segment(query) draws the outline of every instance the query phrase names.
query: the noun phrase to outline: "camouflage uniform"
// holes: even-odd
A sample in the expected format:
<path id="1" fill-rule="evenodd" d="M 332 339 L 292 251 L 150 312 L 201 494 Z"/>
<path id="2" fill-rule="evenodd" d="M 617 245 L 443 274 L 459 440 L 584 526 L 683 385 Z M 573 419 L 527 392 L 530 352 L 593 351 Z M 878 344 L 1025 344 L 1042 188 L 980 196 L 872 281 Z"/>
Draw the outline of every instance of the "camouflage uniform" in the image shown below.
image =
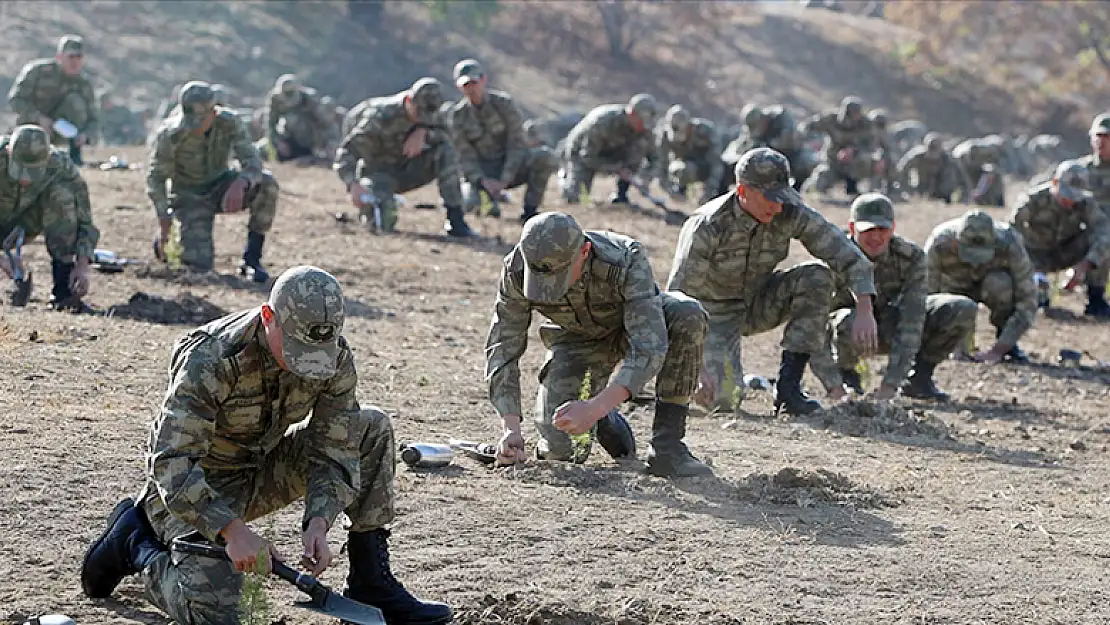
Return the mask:
<path id="1" fill-rule="evenodd" d="M 64 119 L 75 125 L 90 143 L 99 136 L 99 118 L 93 86 L 84 75 L 69 76 L 63 72 L 61 62 L 55 59 L 39 59 L 25 64 L 11 86 L 8 96 L 10 106 L 17 116 L 16 125 L 39 124 L 42 117 L 54 120 Z M 84 56 L 84 43 L 82 38 L 74 35 L 65 35 L 58 41 L 57 56 L 71 55 Z M 70 140 L 70 153 L 76 164 L 81 165 L 80 148 Z M 65 140 L 47 127 L 47 132 L 52 132 L 52 141 L 56 143 Z"/>
<path id="2" fill-rule="evenodd" d="M 1089 176 L 1087 168 L 1079 161 L 1065 161 L 1060 164 L 1054 177 L 1055 183 L 1047 183 L 1030 188 L 1019 199 L 1010 219 L 1011 227 L 1020 234 L 1035 271 L 1052 272 L 1070 268 L 1085 260 L 1093 266 L 1085 276 L 1088 294 L 1087 314 L 1110 314 L 1110 309 L 1105 300 L 1105 289 L 1110 273 L 1110 219 L 1087 190 Z M 1073 203 L 1067 206 L 1061 204 L 1060 199 Z"/>
<path id="3" fill-rule="evenodd" d="M 46 132 L 34 125 L 24 125 L 16 128 L 11 136 L 0 136 L 0 240 L 5 239 L 16 227 L 23 228 L 25 241 L 42 234 L 51 259 L 53 284 L 52 301 L 56 307 L 78 307 L 70 288 L 71 273 L 78 257 L 92 262 L 95 247 L 99 239 L 99 232 L 92 222 L 90 201 L 87 186 L 73 162 L 65 153 L 50 146 Z M 29 186 L 22 185 L 21 180 L 30 180 Z"/>
<path id="4" fill-rule="evenodd" d="M 305 499 L 302 529 L 319 516 L 331 528 L 342 511 L 351 520 L 351 592 L 370 582 L 357 576 L 367 565 L 358 558 L 356 542 L 381 533 L 394 518 L 394 438 L 390 419 L 378 408 L 361 409 L 356 394 L 358 379 L 353 356 L 342 334 L 344 303 L 339 283 L 323 270 L 303 266 L 290 269 L 277 280 L 268 303 L 281 327 L 284 370 L 272 353 L 264 328 L 260 307 L 225 316 L 181 337 L 172 349 L 169 372 L 171 383 L 152 427 L 146 456 L 147 480 L 136 506 L 145 516 L 151 533 L 163 546 L 182 536 L 217 541 L 220 531 L 237 519 L 249 522 Z M 177 622 L 201 625 L 237 625 L 242 576 L 229 561 L 155 549 L 134 566 L 142 573 L 148 599 Z M 89 591 L 92 571 L 102 563 L 95 553 L 83 566 L 82 579 Z"/>
<path id="5" fill-rule="evenodd" d="M 933 369 L 949 355 L 975 326 L 977 304 L 969 298 L 951 294 L 928 294 L 927 265 L 924 251 L 911 242 L 894 234 L 887 249 L 877 257 L 872 258 L 876 291 L 873 306 L 878 327 L 880 352 L 889 354 L 889 361 L 881 385 L 898 389 L 913 368 L 917 378 L 927 373 L 930 385 Z M 859 375 L 854 369 L 862 357 L 851 335 L 855 316 L 855 302 L 842 275 L 837 277 L 825 348 L 811 359 L 810 366 L 827 390 L 839 389 L 844 382 L 861 391 Z M 894 229 L 894 211 L 889 199 L 879 194 L 868 193 L 853 202 L 851 218 L 857 233 L 876 227 Z"/>
<path id="6" fill-rule="evenodd" d="M 725 165 L 721 159 L 723 148 L 720 134 L 713 123 L 703 118 L 691 118 L 688 112 L 679 105 L 673 105 L 654 130 L 655 149 L 649 154 L 648 159 L 655 168 L 655 175 L 663 187 L 670 192 L 685 196 L 689 185 L 696 182 L 703 183 L 702 194 L 699 203 L 705 203 L 718 194 Z"/>
<path id="7" fill-rule="evenodd" d="M 472 191 L 466 199 L 470 209 L 479 206 L 482 178 L 498 179 L 510 189 L 526 184 L 522 218 L 526 219 L 534 215 L 541 204 L 549 180 L 559 169 L 559 160 L 551 149 L 543 146 L 527 147 L 523 135 L 523 119 L 518 107 L 510 95 L 504 92 L 486 89 L 481 105 L 475 105 L 465 98 L 452 105 L 450 117 L 453 142 L 458 153 L 460 168 Z M 455 79 L 458 86 L 481 79 L 484 75 L 481 67 L 476 61 L 468 59 L 456 64 Z"/>
<path id="8" fill-rule="evenodd" d="M 888 118 L 886 112 L 881 109 L 874 109 L 869 111 L 867 116 L 872 126 L 875 137 L 875 148 L 880 151 L 879 159 L 874 165 L 874 170 L 870 178 L 869 186 L 871 190 L 880 190 L 888 194 L 893 194 L 897 182 L 896 167 L 898 155 L 892 138 L 888 132 Z"/>
<path id="9" fill-rule="evenodd" d="M 250 186 L 244 195 L 243 206 L 250 211 L 247 245 L 243 256 L 244 268 L 254 272 L 255 279 L 261 282 L 265 274 L 259 263 L 266 234 L 271 228 L 277 210 L 278 185 L 270 173 L 263 170 L 261 160 L 244 125 L 234 111 L 214 106 L 211 91 L 206 82 L 190 82 L 181 92 L 181 110 L 161 124 L 152 142 L 146 191 L 160 221 L 172 217 L 179 222 L 182 263 L 198 271 L 211 271 L 214 265 L 213 227 L 215 215 L 221 212 L 224 195 L 237 178 L 244 178 Z M 210 128 L 200 135 L 195 131 L 214 108 L 216 114 Z M 229 158 L 233 155 L 239 161 L 240 170 L 228 169 Z M 172 194 L 167 194 L 166 181 L 171 181 Z"/>
<path id="10" fill-rule="evenodd" d="M 292 74 L 280 76 L 275 86 L 267 95 L 267 135 L 270 145 L 274 147 L 277 160 L 283 162 L 313 156 L 319 151 L 324 151 L 333 139 L 332 117 L 321 106 L 315 90 L 300 85 Z M 280 141 L 288 147 L 288 154 L 282 155 L 275 150 Z"/>
<path id="11" fill-rule="evenodd" d="M 124 106 L 115 103 L 110 94 L 105 93 L 100 96 L 101 134 L 104 143 L 111 145 L 142 145 L 146 138 L 147 130 L 141 115 Z"/>
<path id="12" fill-rule="evenodd" d="M 1088 178 L 1091 192 L 1103 211 L 1110 215 L 1110 164 L 1099 157 L 1097 150 L 1093 148 L 1091 153 L 1077 160 L 1088 169 Z M 1092 138 L 1102 135 L 1110 135 L 1110 114 L 1103 114 L 1096 117 L 1093 121 L 1089 133 Z"/>
<path id="13" fill-rule="evenodd" d="M 926 125 L 922 121 L 910 119 L 899 122 L 892 125 L 890 129 L 891 138 L 895 145 L 903 154 L 919 144 L 927 144 L 924 140 L 929 131 Z"/>
<path id="14" fill-rule="evenodd" d="M 363 178 L 369 178 L 380 210 L 383 228 L 387 231 L 394 231 L 397 221 L 397 209 L 393 195 L 416 189 L 435 181 L 451 221 L 449 231 L 465 236 L 471 234 L 462 216 L 463 201 L 459 181 L 459 160 L 449 134 L 438 114 L 443 101 L 441 85 L 437 79 L 421 78 L 410 89 L 391 96 L 370 99 L 355 107 L 348 115 L 348 121 L 353 121 L 353 127 L 345 136 L 336 154 L 333 167 L 346 189 Z M 408 136 L 418 128 L 426 128 L 425 150 L 413 158 L 404 157 L 403 146 Z M 406 101 L 412 101 L 418 109 L 419 121 L 411 120 L 405 108 Z M 361 213 L 364 221 L 372 220 L 372 206 L 364 206 Z"/>
<path id="15" fill-rule="evenodd" d="M 857 195 L 859 181 L 870 178 L 874 164 L 875 137 L 871 122 L 864 114 L 861 101 L 854 97 L 846 97 L 842 101 L 839 109 L 820 113 L 809 119 L 805 124 L 807 131 L 816 131 L 827 134 L 824 157 L 803 188 L 825 193 L 841 180 L 846 181 L 846 190 L 849 195 Z"/>
<path id="16" fill-rule="evenodd" d="M 1001 168 L 1003 154 L 1000 136 L 994 135 L 990 136 L 976 139 L 968 139 L 958 144 L 952 151 L 953 157 L 961 164 L 971 184 L 975 185 L 971 195 L 972 202 L 986 206 L 1005 206 L 1005 188 Z"/>
<path id="17" fill-rule="evenodd" d="M 521 415 L 519 358 L 525 353 L 532 311 L 537 311 L 549 321 L 540 327 L 540 337 L 549 352 L 539 375 L 540 386 L 536 400 L 535 423 L 541 437 L 537 450 L 544 459 L 570 460 L 573 452 L 571 437 L 553 425 L 556 408 L 579 397 L 585 374 L 590 373 L 592 397 L 605 388 L 615 367 L 621 365 L 610 384 L 624 386 L 633 397 L 654 377 L 657 406 L 649 463 L 662 473 L 673 474 L 672 469 L 707 471 L 682 445 L 688 401 L 697 384 L 707 321 L 706 313 L 697 301 L 680 293 L 661 293 L 654 279 L 646 252 L 638 241 L 612 232 L 583 232 L 569 215 L 561 213 L 542 213 L 526 223 L 520 242 L 504 259 L 494 314 L 486 344 L 486 373 L 491 401 L 500 415 Z M 571 285 L 573 260 L 587 241 L 591 246 L 581 277 Z"/>
<path id="18" fill-rule="evenodd" d="M 820 160 L 817 154 L 802 141 L 798 131 L 798 124 L 791 112 L 779 105 L 760 107 L 753 104 L 745 105 L 741 113 L 744 123 L 740 136 L 731 141 L 725 149 L 722 157 L 726 169 L 719 192 L 724 194 L 735 184 L 734 169 L 741 156 L 749 150 L 759 147 L 769 147 L 785 155 L 789 161 L 794 180 L 793 187 L 800 190 L 802 185 L 809 177 Z"/>
<path id="19" fill-rule="evenodd" d="M 1019 234 L 1009 226 L 995 223 L 987 213 L 973 210 L 963 216 L 940 224 L 932 232 L 925 245 L 928 262 L 929 292 L 963 295 L 986 305 L 990 312 L 990 322 L 995 327 L 999 343 L 1015 347 L 1011 357 L 1023 356 L 1017 349 L 1018 340 L 1033 326 L 1036 312 L 1036 294 L 1031 263 Z"/>
<path id="20" fill-rule="evenodd" d="M 657 112 L 657 101 L 649 94 L 636 94 L 627 105 L 611 104 L 596 107 L 571 129 L 560 155 L 564 161 L 559 177 L 565 201 L 574 204 L 582 200 L 583 190 L 587 196 L 592 188 L 594 176 L 598 173 L 616 174 L 622 168 L 637 172 L 652 149 L 652 131 Z M 628 181 L 618 180 L 617 191 L 611 201 L 627 203 Z M 644 127 L 638 129 L 633 124 L 631 113 L 638 116 Z"/>
<path id="21" fill-rule="evenodd" d="M 810 355 L 821 351 L 835 273 L 846 275 L 852 292 L 859 296 L 875 293 L 871 262 L 855 247 L 844 233 L 807 205 L 789 185 L 789 167 L 784 156 L 766 147 L 748 151 L 737 164 L 736 178 L 774 201 L 783 202 L 782 211 L 769 224 L 760 223 L 741 207 L 735 190 L 700 207 L 685 223 L 680 234 L 667 288 L 698 299 L 711 316 L 705 351 L 705 368 L 719 391 L 718 403 L 726 403 L 730 389 L 726 385 L 742 378 L 741 337 L 766 332 L 786 323 L 782 340 L 784 367 L 789 362 L 783 384 L 800 384 L 801 373 Z M 804 262 L 784 271 L 775 267 L 787 257 L 792 239 L 800 240 L 808 251 L 823 262 Z"/>
<path id="22" fill-rule="evenodd" d="M 913 192 L 927 198 L 938 199 L 950 204 L 955 191 L 960 190 L 965 201 L 969 200 L 971 189 L 963 167 L 944 147 L 941 137 L 933 132 L 925 136 L 924 143 L 908 151 L 897 164 L 897 175 L 901 190 Z M 910 172 L 916 172 L 916 184 L 910 185 Z"/>

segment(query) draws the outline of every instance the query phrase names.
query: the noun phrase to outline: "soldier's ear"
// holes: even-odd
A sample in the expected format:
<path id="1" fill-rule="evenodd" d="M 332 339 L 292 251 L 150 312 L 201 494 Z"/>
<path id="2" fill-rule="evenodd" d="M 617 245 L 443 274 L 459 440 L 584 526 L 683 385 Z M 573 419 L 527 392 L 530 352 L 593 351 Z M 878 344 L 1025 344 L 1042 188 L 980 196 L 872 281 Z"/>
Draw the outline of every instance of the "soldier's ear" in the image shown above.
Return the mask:
<path id="1" fill-rule="evenodd" d="M 261 307 L 261 315 L 263 324 L 268 326 L 273 324 L 276 316 L 272 308 L 267 304 L 263 304 Z"/>

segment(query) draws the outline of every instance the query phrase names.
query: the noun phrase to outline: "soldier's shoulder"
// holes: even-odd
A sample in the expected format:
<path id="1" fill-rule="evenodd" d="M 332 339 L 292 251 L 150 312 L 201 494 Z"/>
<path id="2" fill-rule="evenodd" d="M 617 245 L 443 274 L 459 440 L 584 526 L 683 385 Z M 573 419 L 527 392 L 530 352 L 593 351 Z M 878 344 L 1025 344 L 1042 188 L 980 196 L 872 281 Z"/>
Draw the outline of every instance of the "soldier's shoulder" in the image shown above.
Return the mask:
<path id="1" fill-rule="evenodd" d="M 1050 181 L 1046 181 L 1032 186 L 1025 190 L 1023 194 L 1019 198 L 1018 203 L 1023 204 L 1030 201 L 1042 202 L 1052 198 L 1052 186 Z"/>
<path id="2" fill-rule="evenodd" d="M 486 95 L 492 103 L 499 105 L 515 105 L 515 100 L 512 95 L 505 91 L 489 89 L 486 93 Z"/>
<path id="3" fill-rule="evenodd" d="M 586 239 L 590 241 L 596 257 L 611 264 L 621 264 L 625 262 L 628 256 L 642 250 L 642 245 L 632 237 L 611 231 L 597 231 L 591 230 L 586 232 Z"/>
<path id="4" fill-rule="evenodd" d="M 732 209 L 735 201 L 735 193 L 729 192 L 713 199 L 699 207 L 686 222 L 689 223 L 696 218 L 696 223 L 718 223 L 730 217 L 733 213 Z"/>
<path id="5" fill-rule="evenodd" d="M 260 315 L 258 308 L 252 308 L 223 316 L 197 328 L 185 336 L 193 337 L 195 341 L 195 349 L 199 348 L 210 357 L 223 359 L 236 355 L 246 347 L 257 328 L 259 323 Z"/>
<path id="6" fill-rule="evenodd" d="M 583 121 L 598 121 L 613 118 L 624 113 L 624 106 L 619 104 L 603 104 L 597 106 L 586 115 Z"/>
<path id="7" fill-rule="evenodd" d="M 996 237 L 1001 241 L 1008 246 L 1018 246 L 1024 248 L 1024 243 L 1018 230 L 1011 224 L 995 220 L 995 225 Z"/>
<path id="8" fill-rule="evenodd" d="M 912 148 L 906 152 L 904 158 L 909 159 L 920 157 L 924 156 L 927 151 L 927 147 L 923 145 L 917 145 Z"/>
<path id="9" fill-rule="evenodd" d="M 921 247 L 909 240 L 895 234 L 891 239 L 890 248 L 891 253 L 904 259 L 913 261 L 919 259 L 924 256 L 924 251 Z"/>
<path id="10" fill-rule="evenodd" d="M 960 219 L 956 218 L 939 224 L 933 229 L 926 242 L 925 249 L 929 250 L 950 242 L 955 242 L 957 237 Z"/>
<path id="11" fill-rule="evenodd" d="M 229 126 L 235 126 L 242 123 L 242 120 L 236 111 L 232 109 L 224 107 L 217 107 L 216 112 L 216 123 Z"/>
<path id="12" fill-rule="evenodd" d="M 49 58 L 41 58 L 39 59 L 35 59 L 25 63 L 21 69 L 21 73 L 27 75 L 34 73 L 52 70 L 56 65 L 55 59 Z"/>

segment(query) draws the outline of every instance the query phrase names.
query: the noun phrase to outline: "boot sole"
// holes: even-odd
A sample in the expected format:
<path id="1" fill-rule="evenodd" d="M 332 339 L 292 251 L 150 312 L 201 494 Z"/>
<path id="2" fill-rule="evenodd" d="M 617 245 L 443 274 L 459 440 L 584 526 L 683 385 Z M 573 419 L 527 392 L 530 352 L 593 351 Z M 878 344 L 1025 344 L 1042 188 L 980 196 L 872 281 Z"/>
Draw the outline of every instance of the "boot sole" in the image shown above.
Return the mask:
<path id="1" fill-rule="evenodd" d="M 86 572 L 88 566 L 88 562 L 94 551 L 104 542 L 119 518 L 129 510 L 135 507 L 135 503 L 132 497 L 128 497 L 117 504 L 110 515 L 105 528 L 98 538 L 92 543 L 86 551 L 82 561 L 81 572 L 81 581 L 83 590 L 88 597 L 93 598 L 107 598 L 111 593 L 101 596 L 96 595 L 89 587 Z"/>

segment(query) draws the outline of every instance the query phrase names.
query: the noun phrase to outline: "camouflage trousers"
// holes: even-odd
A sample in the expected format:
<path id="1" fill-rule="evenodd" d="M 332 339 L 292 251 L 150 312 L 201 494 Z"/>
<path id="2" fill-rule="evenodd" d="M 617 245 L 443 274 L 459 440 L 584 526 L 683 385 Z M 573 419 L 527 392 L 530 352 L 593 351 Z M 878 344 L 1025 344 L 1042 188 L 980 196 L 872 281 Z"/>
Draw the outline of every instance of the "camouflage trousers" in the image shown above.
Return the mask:
<path id="1" fill-rule="evenodd" d="M 69 264 L 75 262 L 75 256 L 79 254 L 91 258 L 96 244 L 99 238 L 99 233 L 94 227 L 82 233 L 79 217 L 82 210 L 73 191 L 64 185 L 56 184 L 49 186 L 35 201 L 30 208 L 22 212 L 14 222 L 0 222 L 0 241 L 17 227 L 22 227 L 24 231 L 24 245 L 41 234 L 51 259 Z M 91 239 L 89 244 L 78 250 L 78 243 L 81 238 Z"/>
<path id="2" fill-rule="evenodd" d="M 826 193 L 840 181 L 846 182 L 850 181 L 857 182 L 869 179 L 873 171 L 873 160 L 868 156 L 861 156 L 857 156 L 847 163 L 834 159 L 822 161 L 815 169 L 804 185 L 804 190 L 814 190 L 821 193 Z"/>
<path id="3" fill-rule="evenodd" d="M 978 181 L 972 193 L 972 199 L 975 204 L 983 206 L 1005 207 L 1005 188 L 1003 176 L 996 171 L 984 171 L 976 177 L 969 176 L 969 180 Z"/>
<path id="4" fill-rule="evenodd" d="M 706 374 L 715 381 L 718 394 L 716 401 L 729 398 L 733 387 L 743 376 L 741 337 L 765 333 L 786 323 L 781 344 L 784 351 L 816 354 L 823 348 L 825 331 L 834 283 L 831 271 L 823 262 L 813 261 L 796 265 L 786 270 L 775 270 L 767 280 L 744 301 L 703 303 L 710 315 L 709 328 L 705 349 L 704 366 Z"/>
<path id="5" fill-rule="evenodd" d="M 918 169 L 916 173 L 916 184 L 909 188 L 914 192 L 927 198 L 940 200 L 951 204 L 953 194 L 963 188 L 960 172 L 953 166 L 940 169 L 926 168 Z M 903 179 L 903 184 L 910 187 L 909 180 Z M 965 188 L 964 193 L 969 193 Z"/>
<path id="6" fill-rule="evenodd" d="M 553 426 L 554 412 L 564 403 L 580 399 L 585 375 L 590 374 L 589 396 L 593 397 L 605 388 L 611 374 L 626 353 L 627 339 L 622 332 L 601 340 L 582 338 L 552 326 L 542 326 L 540 332 L 541 338 L 549 350 L 540 372 L 534 419 L 540 438 L 538 449 L 545 459 L 570 460 L 573 450 L 570 436 Z M 696 300 L 678 292 L 666 292 L 661 295 L 669 345 L 662 367 L 656 378 L 655 391 L 657 397 L 676 403 L 686 404 L 697 386 L 709 316 Z"/>
<path id="7" fill-rule="evenodd" d="M 239 625 L 238 605 L 243 579 L 230 562 L 215 559 L 166 551 L 158 555 L 142 573 L 147 599 L 178 623 L 193 625 Z M 311 468 L 304 437 L 288 433 L 273 452 L 264 458 L 257 469 L 237 471 L 205 471 L 206 480 L 244 521 L 249 522 L 286 507 L 304 496 Z M 362 412 L 369 425 L 360 445 L 359 493 L 345 512 L 352 522 L 351 531 L 368 531 L 386 526 L 394 519 L 394 487 L 395 447 L 392 425 L 385 413 L 375 408 L 367 408 Z M 152 484 L 141 502 L 153 528 L 164 544 L 169 545 L 174 538 L 195 534 L 195 529 L 169 514 Z"/>
<path id="8" fill-rule="evenodd" d="M 1059 244 L 1054 249 L 1046 250 L 1026 248 L 1035 271 L 1048 273 L 1068 269 L 1085 259 L 1090 249 L 1090 238 L 1086 229 L 1075 236 Z M 1105 286 L 1110 278 L 1110 263 L 1103 263 L 1087 273 L 1085 277 L 1085 283 L 1089 286 Z"/>
<path id="9" fill-rule="evenodd" d="M 463 201 L 460 185 L 460 171 L 457 154 L 450 142 L 444 141 L 432 145 L 414 158 L 406 160 L 398 166 L 381 166 L 377 168 L 368 164 L 368 169 L 360 172 L 360 176 L 369 177 L 373 183 L 373 193 L 378 199 L 383 228 L 388 231 L 395 230 L 398 217 L 394 195 L 420 188 L 435 181 L 444 204 L 451 207 L 463 207 Z M 372 206 L 367 206 L 361 212 L 368 219 L 373 220 Z"/>
<path id="10" fill-rule="evenodd" d="M 516 188 L 522 185 L 526 185 L 525 195 L 522 201 L 524 207 L 539 208 L 542 204 L 548 181 L 559 170 L 559 162 L 554 152 L 545 146 L 527 149 L 527 155 L 507 188 Z M 485 178 L 501 179 L 505 158 L 479 160 L 479 166 Z M 480 205 L 479 188 L 479 180 L 467 180 L 470 184 L 470 192 L 465 199 L 466 209 L 471 210 Z"/>
<path id="11" fill-rule="evenodd" d="M 983 280 L 963 288 L 955 288 L 945 284 L 945 291 L 951 293 L 965 296 L 986 306 L 990 313 L 990 324 L 1001 331 L 1016 310 L 1015 295 L 1015 286 L 1013 278 L 1009 273 L 1003 270 L 996 270 L 987 273 Z"/>
<path id="12" fill-rule="evenodd" d="M 47 114 L 54 120 L 64 119 L 70 122 L 80 130 L 84 132 L 88 123 L 91 103 L 87 101 L 77 93 L 72 92 L 65 95 Z M 51 132 L 51 129 L 46 129 L 51 135 L 51 141 L 56 145 L 69 145 L 69 140 L 56 133 Z M 17 125 L 26 124 L 39 124 L 39 119 L 19 116 L 17 120 Z"/>
<path id="13" fill-rule="evenodd" d="M 707 160 L 677 159 L 670 162 L 665 181 L 661 181 L 664 187 L 682 193 L 686 192 L 689 186 L 695 183 L 705 183 L 698 203 L 704 203 L 717 195 L 720 184 L 719 180 L 709 180 L 714 165 Z"/>
<path id="14" fill-rule="evenodd" d="M 972 299 L 962 296 L 942 293 L 928 295 L 925 302 L 926 314 L 919 347 L 916 353 L 896 353 L 894 341 L 898 336 L 900 311 L 897 306 L 886 306 L 875 311 L 879 334 L 879 353 L 891 355 L 883 383 L 897 388 L 904 380 L 900 378 L 918 361 L 933 363 L 943 362 L 956 348 L 967 334 L 974 331 L 977 305 Z M 852 337 L 852 328 L 857 316 L 854 308 L 841 308 L 831 312 L 827 326 L 827 340 L 823 349 L 810 359 L 810 368 L 828 391 L 842 385 L 841 370 L 853 369 L 862 357 Z"/>
<path id="15" fill-rule="evenodd" d="M 562 164 L 560 185 L 564 198 L 569 202 L 577 202 L 583 200 L 580 196 L 591 192 L 595 174 L 604 173 L 614 174 L 622 168 L 627 168 L 634 171 L 638 169 L 639 163 L 632 165 L 628 163 L 628 155 L 623 152 L 602 153 L 598 158 L 602 163 L 602 169 L 598 170 L 589 169 L 582 161 L 573 158 L 569 159 Z"/>
<path id="16" fill-rule="evenodd" d="M 221 214 L 221 202 L 228 189 L 242 174 L 236 170 L 229 170 L 205 189 L 195 190 L 188 189 L 176 190 L 171 203 L 174 218 L 178 221 L 180 230 L 179 239 L 183 264 L 198 271 L 210 271 L 214 266 L 215 253 L 213 233 L 216 214 Z M 271 228 L 276 214 L 279 189 L 277 182 L 269 173 L 264 173 L 260 184 L 252 184 L 245 193 L 243 202 L 245 209 L 249 211 L 248 231 L 265 235 Z"/>

